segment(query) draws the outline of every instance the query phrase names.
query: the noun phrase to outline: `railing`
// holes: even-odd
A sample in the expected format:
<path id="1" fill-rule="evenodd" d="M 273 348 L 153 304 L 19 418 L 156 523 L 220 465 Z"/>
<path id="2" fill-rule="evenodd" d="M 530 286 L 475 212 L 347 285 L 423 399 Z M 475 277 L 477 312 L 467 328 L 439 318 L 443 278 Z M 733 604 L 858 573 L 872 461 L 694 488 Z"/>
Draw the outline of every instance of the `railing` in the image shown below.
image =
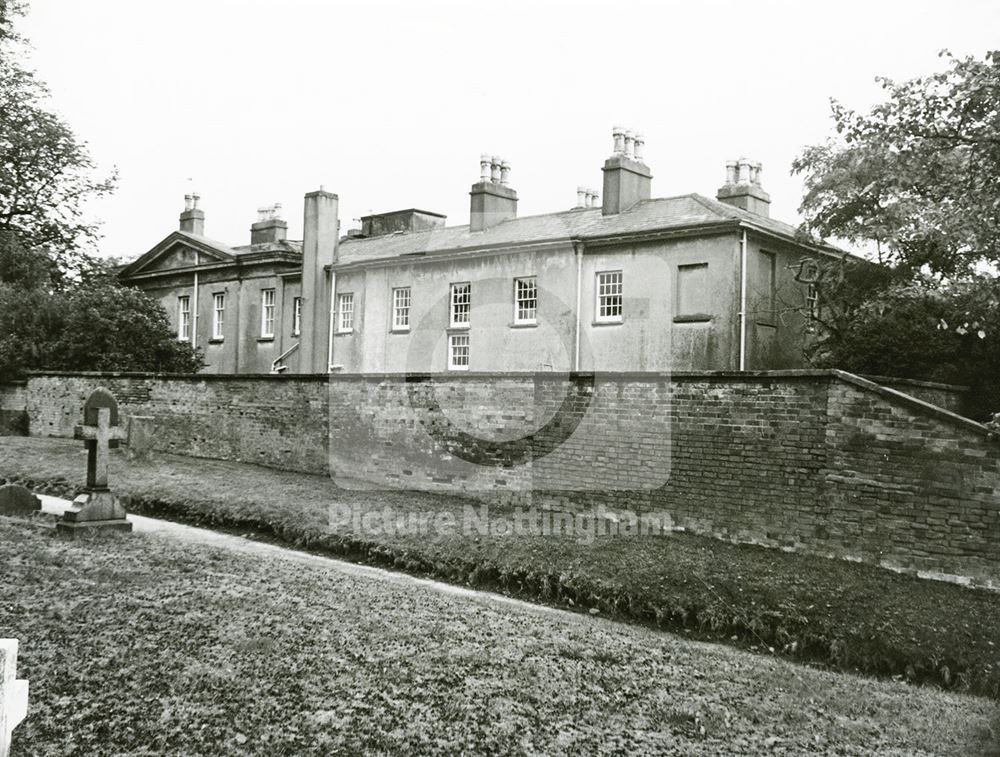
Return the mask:
<path id="1" fill-rule="evenodd" d="M 299 348 L 301 342 L 297 342 L 275 359 L 272 363 L 270 373 L 281 373 L 287 370 L 287 366 L 281 364 L 284 360 L 286 358 Z M 0 757 L 4 757 L 1 754 Z"/>

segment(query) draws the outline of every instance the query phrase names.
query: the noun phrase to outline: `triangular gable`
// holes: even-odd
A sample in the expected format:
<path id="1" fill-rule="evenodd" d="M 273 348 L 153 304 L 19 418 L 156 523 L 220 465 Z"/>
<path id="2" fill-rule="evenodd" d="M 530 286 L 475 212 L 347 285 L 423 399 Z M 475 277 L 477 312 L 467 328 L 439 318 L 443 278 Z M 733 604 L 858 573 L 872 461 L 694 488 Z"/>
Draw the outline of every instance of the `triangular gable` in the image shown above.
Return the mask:
<path id="1" fill-rule="evenodd" d="M 173 270 L 211 263 L 228 263 L 235 262 L 235 254 L 226 246 L 205 238 L 179 231 L 174 231 L 146 253 L 128 265 L 119 273 L 119 277 L 125 279 L 136 275 L 161 272 L 168 273 Z"/>

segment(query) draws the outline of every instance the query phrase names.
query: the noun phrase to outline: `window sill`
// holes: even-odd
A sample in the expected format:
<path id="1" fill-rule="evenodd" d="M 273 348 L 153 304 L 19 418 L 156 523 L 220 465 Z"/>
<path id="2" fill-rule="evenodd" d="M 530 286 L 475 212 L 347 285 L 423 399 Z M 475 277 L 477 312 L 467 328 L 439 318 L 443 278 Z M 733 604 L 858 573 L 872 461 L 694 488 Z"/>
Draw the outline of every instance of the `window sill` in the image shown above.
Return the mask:
<path id="1" fill-rule="evenodd" d="M 676 315 L 673 319 L 673 323 L 687 323 L 710 322 L 712 319 L 712 315 L 701 313 L 694 314 Z"/>
<path id="2" fill-rule="evenodd" d="M 410 327 L 398 327 L 396 328 L 391 328 L 389 331 L 390 334 L 410 334 Z"/>
<path id="3" fill-rule="evenodd" d="M 220 344 L 224 343 L 224 337 L 219 337 L 217 338 L 212 338 L 208 340 L 208 344 Z"/>
<path id="4" fill-rule="evenodd" d="M 268 342 L 272 342 L 274 341 L 274 337 L 273 335 L 271 336 L 262 336 L 256 339 L 258 343 Z"/>
<path id="5" fill-rule="evenodd" d="M 620 319 L 608 320 L 595 320 L 591 322 L 591 325 L 595 327 L 614 326 L 618 326 L 623 325 L 625 319 L 621 318 Z"/>
<path id="6" fill-rule="evenodd" d="M 470 329 L 471 325 L 470 323 L 451 323 L 448 328 L 449 331 L 466 331 Z"/>
<path id="7" fill-rule="evenodd" d="M 337 336 L 345 336 L 350 335 L 354 333 L 354 329 L 350 329 L 348 330 L 340 330 L 336 331 L 334 335 Z"/>
<path id="8" fill-rule="evenodd" d="M 466 366 L 449 366 L 448 370 L 451 371 L 468 371 L 470 367 Z"/>
<path id="9" fill-rule="evenodd" d="M 509 328 L 516 329 L 537 328 L 538 324 L 536 321 L 527 321 L 523 322 L 514 322 L 509 324 Z"/>

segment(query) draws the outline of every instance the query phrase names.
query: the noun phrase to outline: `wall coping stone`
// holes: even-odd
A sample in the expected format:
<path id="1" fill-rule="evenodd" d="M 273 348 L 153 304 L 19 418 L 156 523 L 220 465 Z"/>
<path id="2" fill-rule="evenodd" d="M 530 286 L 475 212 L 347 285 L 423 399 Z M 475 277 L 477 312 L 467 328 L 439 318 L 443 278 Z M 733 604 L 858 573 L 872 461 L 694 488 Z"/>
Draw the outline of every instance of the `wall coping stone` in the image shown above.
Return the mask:
<path id="1" fill-rule="evenodd" d="M 872 381 L 850 373 L 834 369 L 833 374 L 843 381 L 857 387 L 880 395 L 898 405 L 902 404 L 956 425 L 988 438 L 991 432 L 989 428 L 982 424 L 932 404 L 928 403 L 899 391 L 883 386 Z"/>
<path id="2" fill-rule="evenodd" d="M 886 376 L 865 374 L 855 374 L 860 377 L 879 384 L 885 384 L 890 383 L 894 384 L 920 387 L 925 388 L 946 390 L 956 392 L 969 392 L 970 386 L 930 381 L 921 380 L 909 378 L 899 378 Z"/>

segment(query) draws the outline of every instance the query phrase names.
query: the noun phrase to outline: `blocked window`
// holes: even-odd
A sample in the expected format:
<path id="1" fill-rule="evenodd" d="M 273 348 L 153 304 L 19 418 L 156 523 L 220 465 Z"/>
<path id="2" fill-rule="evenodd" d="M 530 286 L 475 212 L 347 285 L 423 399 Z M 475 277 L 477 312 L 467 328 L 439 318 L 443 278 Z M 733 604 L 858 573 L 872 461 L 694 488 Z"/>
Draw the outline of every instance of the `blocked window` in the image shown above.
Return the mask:
<path id="1" fill-rule="evenodd" d="M 676 314 L 681 316 L 704 315 L 709 313 L 708 282 L 708 265 L 704 263 L 678 266 L 676 301 Z"/>
<path id="2" fill-rule="evenodd" d="M 600 322 L 615 322 L 623 320 L 623 278 L 622 271 L 597 272 L 596 291 L 597 295 L 596 310 L 596 320 Z"/>
<path id="3" fill-rule="evenodd" d="M 449 336 L 449 369 L 462 370 L 467 370 L 469 366 L 470 350 L 470 336 L 467 334 L 453 334 Z"/>
<path id="4" fill-rule="evenodd" d="M 293 303 L 292 335 L 298 336 L 301 332 L 302 320 L 302 297 L 294 297 Z"/>
<path id="5" fill-rule="evenodd" d="M 393 307 L 392 330 L 409 330 L 410 326 L 411 287 L 400 287 L 392 289 L 393 295 Z"/>
<path id="6" fill-rule="evenodd" d="M 535 276 L 515 278 L 514 300 L 515 298 L 514 319 L 515 324 L 535 324 L 537 315 L 537 282 Z"/>
<path id="7" fill-rule="evenodd" d="M 776 254 L 770 252 L 760 251 L 758 265 L 757 318 L 762 321 L 771 322 L 775 319 Z"/>
<path id="8" fill-rule="evenodd" d="M 274 336 L 275 313 L 275 289 L 264 289 L 260 291 L 262 296 L 261 319 L 261 338 L 268 338 Z"/>
<path id="9" fill-rule="evenodd" d="M 189 341 L 191 337 L 191 327 L 190 296 L 178 296 L 178 329 L 177 338 L 182 341 Z"/>
<path id="10" fill-rule="evenodd" d="M 467 327 L 470 325 L 471 303 L 471 284 L 468 282 L 452 283 L 450 293 L 450 325 L 453 327 Z"/>
<path id="11" fill-rule="evenodd" d="M 222 339 L 224 336 L 225 314 L 225 293 L 215 293 L 213 296 L 213 325 L 212 329 L 213 339 Z"/>
<path id="12" fill-rule="evenodd" d="M 349 292 L 338 295 L 338 331 L 343 332 L 349 332 L 353 331 L 354 325 L 354 294 Z"/>

